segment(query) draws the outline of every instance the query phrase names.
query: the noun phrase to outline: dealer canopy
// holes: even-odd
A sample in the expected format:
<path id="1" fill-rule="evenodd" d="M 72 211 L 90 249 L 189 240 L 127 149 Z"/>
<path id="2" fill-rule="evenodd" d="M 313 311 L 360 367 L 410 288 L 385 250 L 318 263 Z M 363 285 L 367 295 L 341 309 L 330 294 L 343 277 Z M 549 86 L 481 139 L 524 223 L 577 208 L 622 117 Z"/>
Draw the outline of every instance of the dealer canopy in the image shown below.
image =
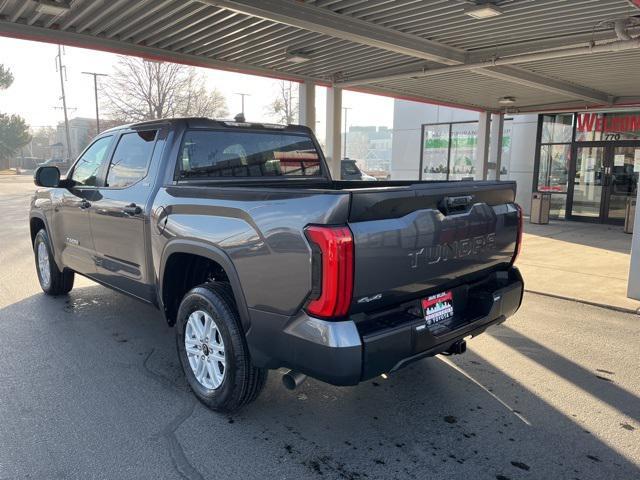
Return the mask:
<path id="1" fill-rule="evenodd" d="M 0 35 L 50 42 L 301 81 L 306 80 L 374 93 L 483 110 L 536 111 L 566 108 L 608 107 L 640 103 L 640 0 L 323 0 L 109 0 L 0 0 Z"/>

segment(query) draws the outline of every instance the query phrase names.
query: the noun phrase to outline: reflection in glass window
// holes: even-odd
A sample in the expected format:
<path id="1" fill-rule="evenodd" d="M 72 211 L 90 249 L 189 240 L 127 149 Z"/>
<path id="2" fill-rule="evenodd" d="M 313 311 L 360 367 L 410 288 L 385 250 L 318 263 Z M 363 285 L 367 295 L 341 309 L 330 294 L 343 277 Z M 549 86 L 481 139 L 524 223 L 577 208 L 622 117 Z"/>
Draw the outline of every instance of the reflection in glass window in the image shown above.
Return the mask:
<path id="1" fill-rule="evenodd" d="M 543 192 L 566 192 L 567 190 L 571 145 L 561 144 L 559 145 L 541 145 L 538 178 L 538 191 Z"/>
<path id="2" fill-rule="evenodd" d="M 101 167 L 106 158 L 112 139 L 111 135 L 96 140 L 83 154 L 76 164 L 71 176 L 75 186 L 97 186 L 97 177 Z"/>
<path id="3" fill-rule="evenodd" d="M 308 136 L 291 133 L 279 132 L 223 131 L 201 130 L 187 132 L 183 143 L 180 162 L 182 168 L 180 174 L 181 178 L 289 176 L 321 176 L 320 158 L 313 142 Z"/>
<path id="4" fill-rule="evenodd" d="M 577 120 L 576 125 L 576 141 L 600 141 L 602 138 L 602 128 L 603 126 L 604 114 L 587 112 L 588 113 L 580 113 L 576 115 Z"/>
<path id="5" fill-rule="evenodd" d="M 422 178 L 426 180 L 447 180 L 448 164 L 449 146 L 450 124 L 446 124 L 424 125 L 423 139 L 422 166 L 423 167 Z"/>
<path id="6" fill-rule="evenodd" d="M 640 114 L 637 112 L 625 112 L 621 113 L 607 113 L 604 119 L 603 134 L 604 140 L 612 141 L 625 140 L 631 140 L 635 141 L 640 140 Z"/>
<path id="7" fill-rule="evenodd" d="M 449 170 L 449 180 L 455 180 L 470 179 L 475 177 L 476 172 L 481 172 L 481 167 L 477 165 L 477 143 L 478 123 L 475 122 L 451 124 L 451 146 Z"/>
<path id="8" fill-rule="evenodd" d="M 124 188 L 137 182 L 146 176 L 147 168 L 153 152 L 153 148 L 157 130 L 124 133 L 119 140 L 109 167 L 106 186 L 114 188 Z"/>
<path id="9" fill-rule="evenodd" d="M 564 194 L 551 194 L 550 210 L 549 215 L 550 218 L 560 220 L 564 220 L 566 216 L 566 204 L 567 196 Z"/>
<path id="10" fill-rule="evenodd" d="M 555 115 L 543 115 L 542 136 L 541 143 L 568 143 L 572 141 L 573 121 L 573 114 L 559 114 Z"/>
<path id="11" fill-rule="evenodd" d="M 505 119 L 504 123 L 503 134 L 501 161 L 500 176 L 509 175 L 511 170 L 510 166 L 511 162 L 511 152 L 513 129 L 513 120 L 509 120 Z"/>

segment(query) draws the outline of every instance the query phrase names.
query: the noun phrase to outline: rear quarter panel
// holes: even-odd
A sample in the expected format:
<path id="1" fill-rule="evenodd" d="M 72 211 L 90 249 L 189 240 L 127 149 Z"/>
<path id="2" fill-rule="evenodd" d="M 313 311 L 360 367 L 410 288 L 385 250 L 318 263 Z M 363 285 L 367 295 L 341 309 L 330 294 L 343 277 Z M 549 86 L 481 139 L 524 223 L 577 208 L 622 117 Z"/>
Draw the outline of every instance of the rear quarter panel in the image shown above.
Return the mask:
<path id="1" fill-rule="evenodd" d="M 159 277 L 164 251 L 170 243 L 182 240 L 199 242 L 223 251 L 234 265 L 248 307 L 290 316 L 300 308 L 311 288 L 311 253 L 304 235 L 304 227 L 309 224 L 345 224 L 348 216 L 349 194 L 308 190 L 192 186 L 162 187 L 154 201 L 151 231 L 155 269 Z M 157 226 L 158 219 L 163 224 L 166 216 L 166 226 Z"/>

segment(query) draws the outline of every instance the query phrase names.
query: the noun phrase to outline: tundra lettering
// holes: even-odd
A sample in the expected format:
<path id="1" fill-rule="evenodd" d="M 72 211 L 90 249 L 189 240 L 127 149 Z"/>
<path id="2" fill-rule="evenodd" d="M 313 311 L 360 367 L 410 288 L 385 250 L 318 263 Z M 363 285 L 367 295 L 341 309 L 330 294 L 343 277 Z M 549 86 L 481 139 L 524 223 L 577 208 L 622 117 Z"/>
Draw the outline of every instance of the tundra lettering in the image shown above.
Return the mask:
<path id="1" fill-rule="evenodd" d="M 495 232 L 490 234 L 477 236 L 468 239 L 454 240 L 450 242 L 444 243 L 422 248 L 408 253 L 411 268 L 418 268 L 422 260 L 428 265 L 432 265 L 440 262 L 444 262 L 448 260 L 459 259 L 472 255 L 478 255 L 479 253 L 493 248 L 495 243 Z"/>

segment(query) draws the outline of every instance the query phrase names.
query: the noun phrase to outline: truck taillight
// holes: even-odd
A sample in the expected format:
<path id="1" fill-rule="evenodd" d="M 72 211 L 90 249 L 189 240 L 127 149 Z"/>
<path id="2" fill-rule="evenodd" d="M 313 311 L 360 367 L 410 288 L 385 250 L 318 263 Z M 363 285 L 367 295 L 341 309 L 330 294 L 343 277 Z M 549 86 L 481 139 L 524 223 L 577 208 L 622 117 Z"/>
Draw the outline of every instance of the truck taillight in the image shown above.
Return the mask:
<path id="1" fill-rule="evenodd" d="M 312 262 L 312 276 L 313 280 L 312 293 L 313 297 L 306 307 L 307 312 L 314 316 L 327 318 L 343 316 L 347 314 L 352 299 L 354 258 L 353 251 L 353 237 L 348 227 L 308 226 L 305 230 L 306 236 L 312 244 L 313 257 Z"/>
<path id="2" fill-rule="evenodd" d="M 515 252 L 512 258 L 511 264 L 513 265 L 517 259 L 521 251 L 522 247 L 523 231 L 524 221 L 523 216 L 524 216 L 522 208 L 519 204 L 515 204 L 517 210 L 518 220 L 518 225 L 516 247 Z"/>

